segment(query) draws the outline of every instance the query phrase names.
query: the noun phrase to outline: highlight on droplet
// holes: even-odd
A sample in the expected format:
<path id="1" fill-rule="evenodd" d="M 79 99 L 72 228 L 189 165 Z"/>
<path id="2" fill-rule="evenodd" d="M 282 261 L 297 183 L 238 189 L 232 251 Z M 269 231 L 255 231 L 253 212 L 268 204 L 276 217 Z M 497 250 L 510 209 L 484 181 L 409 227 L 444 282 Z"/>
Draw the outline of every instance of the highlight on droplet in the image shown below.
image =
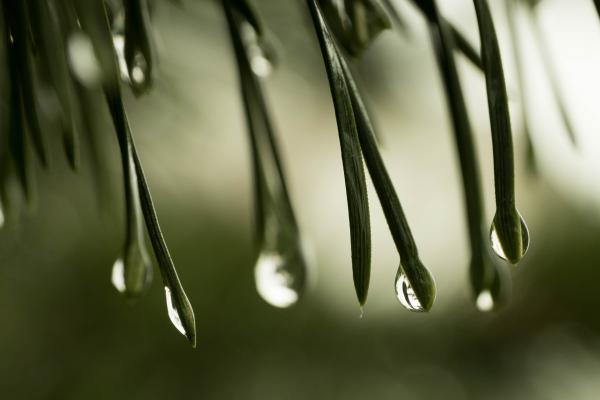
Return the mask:
<path id="1" fill-rule="evenodd" d="M 120 293 L 124 293 L 126 291 L 125 276 L 124 263 L 122 259 L 118 258 L 113 265 L 111 275 L 111 281 L 113 285 Z"/>
<path id="2" fill-rule="evenodd" d="M 265 252 L 260 254 L 255 267 L 255 281 L 258 293 L 265 301 L 273 306 L 281 308 L 286 308 L 291 306 L 297 302 L 299 298 L 299 294 L 294 287 L 295 283 L 295 278 L 286 267 L 286 261 L 280 254 L 272 252 Z"/>
<path id="3" fill-rule="evenodd" d="M 171 291 L 169 287 L 165 286 L 165 292 L 167 307 L 168 315 L 172 323 L 181 334 L 186 335 L 186 331 L 182 323 L 179 313 L 174 305 L 172 300 Z"/>
<path id="4" fill-rule="evenodd" d="M 146 72 L 148 68 L 148 64 L 144 56 L 141 52 L 137 52 L 133 59 L 133 65 L 131 68 L 131 72 L 130 76 L 131 82 L 137 85 L 143 84 L 146 80 Z"/>
<path id="5" fill-rule="evenodd" d="M 477 296 L 476 301 L 476 306 L 479 311 L 486 312 L 492 311 L 494 308 L 494 300 L 492 295 L 490 291 L 488 290 L 484 290 Z"/>

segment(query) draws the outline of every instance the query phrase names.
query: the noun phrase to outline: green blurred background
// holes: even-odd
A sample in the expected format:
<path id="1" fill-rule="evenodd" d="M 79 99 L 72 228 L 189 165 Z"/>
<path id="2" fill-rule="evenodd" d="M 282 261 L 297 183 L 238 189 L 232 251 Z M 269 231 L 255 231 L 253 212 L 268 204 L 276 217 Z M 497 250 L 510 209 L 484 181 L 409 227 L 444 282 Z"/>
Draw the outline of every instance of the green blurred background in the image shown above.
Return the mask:
<path id="1" fill-rule="evenodd" d="M 38 171 L 39 192 L 36 212 L 17 206 L 0 235 L 0 399 L 597 399 L 600 393 L 599 238 L 600 202 L 597 165 L 600 151 L 594 132 L 600 125 L 600 118 L 593 110 L 600 82 L 590 71 L 600 65 L 600 27 L 591 2 L 545 1 L 542 21 L 552 30 L 551 40 L 558 64 L 568 105 L 581 131 L 582 147 L 578 153 L 564 146 L 562 129 L 551 121 L 556 113 L 532 83 L 527 100 L 535 118 L 532 133 L 538 156 L 537 175 L 526 167 L 521 115 L 510 50 L 505 51 L 517 149 L 518 205 L 529 225 L 532 241 L 527 257 L 514 271 L 513 299 L 503 311 L 480 314 L 472 304 L 466 269 L 468 257 L 459 174 L 440 84 L 423 22 L 415 11 L 399 1 L 410 23 L 409 37 L 386 31 L 357 66 L 382 138 L 383 152 L 425 261 L 438 280 L 438 299 L 431 314 L 411 314 L 394 297 L 393 280 L 398 261 L 375 195 L 371 189 L 374 246 L 372 286 L 363 318 L 355 300 L 351 274 L 345 196 L 334 114 L 319 51 L 303 1 L 255 1 L 280 54 L 280 66 L 265 84 L 280 135 L 297 215 L 314 252 L 313 282 L 301 302 L 287 311 L 271 308 L 257 296 L 253 281 L 252 198 L 249 154 L 232 53 L 218 1 L 187 1 L 182 8 L 158 1 L 154 16 L 160 60 L 160 80 L 152 93 L 137 100 L 126 90 L 131 123 L 169 247 L 196 314 L 199 347 L 193 351 L 169 322 L 158 277 L 146 296 L 134 302 L 126 301 L 110 284 L 110 273 L 123 239 L 123 215 L 118 152 L 105 108 L 97 108 L 107 134 L 103 149 L 106 177 L 99 201 L 87 167 L 78 175 L 71 173 L 56 151 L 51 171 Z M 491 155 L 483 77 L 461 59 L 461 68 L 479 148 L 489 221 L 493 214 Z M 476 43 L 476 19 L 468 0 L 440 1 L 443 11 Z M 501 6 L 496 10 L 501 41 L 507 42 Z M 534 51 L 527 58 L 530 74 L 537 76 Z"/>

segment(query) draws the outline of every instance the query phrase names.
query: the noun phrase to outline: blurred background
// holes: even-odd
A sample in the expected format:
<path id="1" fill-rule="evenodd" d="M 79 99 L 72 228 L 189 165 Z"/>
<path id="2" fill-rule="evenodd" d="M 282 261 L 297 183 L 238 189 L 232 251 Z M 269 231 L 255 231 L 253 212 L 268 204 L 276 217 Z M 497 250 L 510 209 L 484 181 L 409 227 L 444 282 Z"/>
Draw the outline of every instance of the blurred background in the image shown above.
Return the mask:
<path id="1" fill-rule="evenodd" d="M 513 271 L 513 296 L 508 307 L 488 315 L 475 311 L 468 279 L 468 250 L 459 170 L 440 82 L 423 18 L 404 1 L 396 2 L 409 22 L 409 35 L 385 31 L 356 66 L 380 133 L 384 156 L 426 264 L 437 279 L 438 297 L 430 314 L 410 314 L 395 299 L 393 281 L 399 263 L 374 191 L 370 192 L 373 227 L 373 270 L 369 299 L 361 319 L 352 281 L 346 201 L 336 125 L 324 68 L 304 1 L 255 0 L 256 5 L 272 35 L 281 63 L 264 85 L 282 144 L 294 204 L 301 227 L 311 246 L 313 262 L 311 286 L 297 305 L 284 311 L 267 305 L 255 292 L 252 187 L 248 142 L 233 55 L 219 1 L 185 1 L 183 8 L 157 0 L 154 16 L 155 35 L 158 44 L 160 79 L 151 93 L 138 99 L 125 89 L 129 117 L 169 248 L 196 314 L 199 347 L 193 351 L 168 320 L 158 276 L 147 295 L 134 302 L 127 301 L 110 285 L 111 266 L 121 251 L 123 219 L 120 161 L 106 108 L 97 108 L 108 138 L 103 145 L 107 178 L 100 198 L 90 179 L 89 167 L 75 175 L 56 153 L 51 171 L 38 171 L 39 192 L 35 213 L 23 206 L 0 232 L 0 397 L 7 399 L 358 399 L 597 399 L 600 388 L 599 241 L 600 233 L 600 115 L 595 108 L 600 102 L 600 22 L 591 1 L 544 0 L 538 13 L 560 81 L 559 85 L 580 140 L 578 150 L 569 145 L 551 96 L 531 30 L 522 12 L 518 19 L 524 45 L 525 91 L 520 97 L 502 2 L 492 2 L 508 77 L 517 155 L 517 203 L 530 228 L 531 246 L 526 258 Z M 493 215 L 493 182 L 490 134 L 483 76 L 459 56 L 461 71 L 478 147 L 489 222 Z M 440 0 L 442 11 L 477 45 L 477 25 L 472 4 L 466 0 Z M 526 162 L 521 98 L 525 99 L 536 157 L 535 171 Z"/>

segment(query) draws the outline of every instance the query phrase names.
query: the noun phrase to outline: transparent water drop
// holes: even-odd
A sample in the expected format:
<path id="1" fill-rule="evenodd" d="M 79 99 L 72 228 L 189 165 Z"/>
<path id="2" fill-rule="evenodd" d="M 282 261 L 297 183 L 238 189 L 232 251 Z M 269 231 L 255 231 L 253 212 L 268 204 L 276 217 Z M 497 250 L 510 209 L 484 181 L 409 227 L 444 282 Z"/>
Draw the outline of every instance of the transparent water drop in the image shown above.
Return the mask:
<path id="1" fill-rule="evenodd" d="M 97 85 L 100 81 L 102 73 L 99 62 L 97 58 L 90 38 L 85 34 L 81 32 L 76 32 L 69 36 L 67 43 L 67 52 L 69 67 L 77 79 L 84 85 L 89 87 Z"/>
<path id="2" fill-rule="evenodd" d="M 425 311 L 419 300 L 416 295 L 406 275 L 402 272 L 396 279 L 395 284 L 395 290 L 397 298 L 402 305 L 406 308 L 411 311 L 418 312 L 423 312 Z"/>
<path id="3" fill-rule="evenodd" d="M 112 270 L 111 277 L 111 281 L 113 285 L 120 293 L 124 293 L 126 291 L 125 278 L 124 263 L 122 259 L 118 258 L 113 265 Z"/>
<path id="4" fill-rule="evenodd" d="M 490 291 L 488 290 L 484 290 L 477 296 L 476 301 L 476 307 L 477 307 L 479 311 L 486 312 L 492 311 L 494 308 L 494 300 L 492 295 Z"/>
<path id="5" fill-rule="evenodd" d="M 276 252 L 270 252 L 266 251 L 261 253 L 255 266 L 255 281 L 258 293 L 268 303 L 276 307 L 283 308 L 290 307 L 298 301 L 303 283 L 303 278 L 297 274 L 303 273 L 304 265 L 294 265 L 303 262 L 294 256 L 287 258 Z"/>
<path id="6" fill-rule="evenodd" d="M 499 238 L 497 232 L 495 224 L 493 222 L 490 231 L 490 240 L 492 248 L 496 255 L 503 259 L 508 261 L 508 257 L 506 255 Z M 520 217 L 521 226 L 522 242 L 523 249 L 521 257 L 525 255 L 529 247 L 529 232 L 526 224 L 523 218 Z"/>
<path id="7" fill-rule="evenodd" d="M 168 315 L 172 323 L 181 334 L 186 335 L 186 331 L 182 323 L 179 313 L 175 307 L 172 300 L 171 292 L 169 287 L 165 286 L 165 293 L 167 305 Z"/>

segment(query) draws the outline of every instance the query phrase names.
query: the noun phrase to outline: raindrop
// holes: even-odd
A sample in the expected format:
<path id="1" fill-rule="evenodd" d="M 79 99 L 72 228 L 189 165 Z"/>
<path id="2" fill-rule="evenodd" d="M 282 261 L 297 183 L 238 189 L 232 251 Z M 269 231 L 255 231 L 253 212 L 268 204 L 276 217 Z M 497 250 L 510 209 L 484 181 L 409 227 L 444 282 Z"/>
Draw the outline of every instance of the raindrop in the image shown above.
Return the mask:
<path id="1" fill-rule="evenodd" d="M 165 286 L 165 292 L 167 305 L 168 315 L 172 323 L 181 334 L 186 335 L 185 329 L 183 325 L 179 314 L 173 303 L 171 293 L 169 287 Z"/>
<path id="2" fill-rule="evenodd" d="M 130 76 L 131 82 L 137 85 L 140 85 L 144 83 L 146 79 L 146 73 L 148 66 L 147 62 L 145 58 L 141 52 L 137 52 L 133 59 L 133 65 L 131 69 L 131 74 Z"/>
<path id="3" fill-rule="evenodd" d="M 396 279 L 395 285 L 395 289 L 397 298 L 404 307 L 411 311 L 418 312 L 423 312 L 425 311 L 415 293 L 409 281 L 404 272 L 401 272 Z"/>
<path id="4" fill-rule="evenodd" d="M 250 23 L 244 23 L 241 28 L 241 32 L 246 48 L 252 71 L 259 77 L 268 77 L 273 72 L 276 58 L 276 53 L 268 41 L 258 35 Z"/>
<path id="5" fill-rule="evenodd" d="M 262 77 L 266 77 L 270 76 L 273 70 L 273 65 L 271 61 L 263 54 L 255 54 L 251 59 L 251 67 L 253 72 L 258 76 Z"/>
<path id="6" fill-rule="evenodd" d="M 477 307 L 479 311 L 486 312 L 492 311 L 494 307 L 494 300 L 492 295 L 490 291 L 488 290 L 484 290 L 477 296 L 476 301 L 476 307 Z"/>
<path id="7" fill-rule="evenodd" d="M 89 37 L 85 33 L 78 32 L 71 35 L 68 40 L 67 45 L 68 62 L 72 72 L 81 83 L 89 87 L 94 86 L 99 83 L 102 74 L 99 63 L 94 51 L 93 45 Z"/>
<path id="8" fill-rule="evenodd" d="M 258 258 L 255 268 L 255 280 L 258 293 L 265 301 L 273 306 L 281 308 L 290 307 L 298 301 L 304 282 L 305 266 L 301 255 L 298 251 L 294 251 L 291 255 L 287 257 L 277 252 L 263 251 Z"/>
<path id="9" fill-rule="evenodd" d="M 113 265 L 111 277 L 111 281 L 113 285 L 120 293 L 124 293 L 126 289 L 124 271 L 124 261 L 120 258 L 115 261 Z"/>
<path id="10" fill-rule="evenodd" d="M 510 261 L 506 255 L 499 238 L 496 228 L 495 223 L 492 223 L 492 226 L 490 230 L 490 239 L 492 248 L 496 254 L 501 258 L 505 260 Z M 520 217 L 521 226 L 522 244 L 522 253 L 520 259 L 525 255 L 529 247 L 529 232 L 526 224 L 523 218 Z"/>

